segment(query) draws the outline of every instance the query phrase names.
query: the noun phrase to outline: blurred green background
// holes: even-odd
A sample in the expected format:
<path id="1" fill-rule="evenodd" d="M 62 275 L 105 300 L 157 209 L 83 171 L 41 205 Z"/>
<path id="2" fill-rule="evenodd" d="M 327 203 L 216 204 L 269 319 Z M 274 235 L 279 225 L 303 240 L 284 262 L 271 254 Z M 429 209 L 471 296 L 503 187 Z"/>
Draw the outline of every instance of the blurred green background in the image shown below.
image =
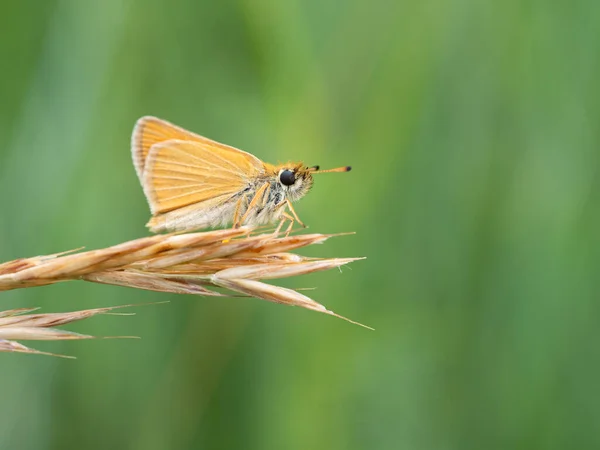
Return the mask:
<path id="1" fill-rule="evenodd" d="M 39 305 L 46 312 L 168 300 L 169 304 L 138 307 L 136 317 L 98 317 L 67 328 L 96 335 L 139 335 L 142 341 L 31 342 L 32 347 L 78 356 L 77 361 L 22 355 L 1 354 L 0 449 L 435 449 L 552 449 L 600 447 L 600 392 L 600 276 L 600 2 L 593 0 L 550 2 L 536 0 L 306 1 L 27 1 L 2 3 L 0 18 L 0 261 L 80 247 L 99 248 L 145 235 L 149 212 L 130 159 L 129 137 L 136 118 L 153 114 L 254 154 L 267 161 L 301 160 L 326 167 L 352 164 L 351 174 L 319 176 L 311 193 L 296 208 L 314 232 L 358 232 L 303 252 L 323 256 L 368 256 L 346 269 L 286 281 L 286 287 L 319 286 L 311 295 L 335 311 L 377 328 L 373 333 L 329 316 L 254 300 L 173 296 L 109 286 L 73 283 L 2 293 L 2 309 Z"/>

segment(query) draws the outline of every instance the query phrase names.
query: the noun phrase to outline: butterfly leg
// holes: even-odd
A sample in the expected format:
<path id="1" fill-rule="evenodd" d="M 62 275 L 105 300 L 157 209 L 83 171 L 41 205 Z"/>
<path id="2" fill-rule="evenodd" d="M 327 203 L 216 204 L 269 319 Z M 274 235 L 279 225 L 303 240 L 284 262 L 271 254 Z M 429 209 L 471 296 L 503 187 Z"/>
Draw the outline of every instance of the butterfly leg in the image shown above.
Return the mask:
<path id="1" fill-rule="evenodd" d="M 289 224 L 286 230 L 285 234 L 286 238 L 290 233 L 293 228 L 294 223 L 297 222 L 303 227 L 306 228 L 307 226 L 300 220 L 295 211 L 289 199 L 286 199 L 286 201 L 280 204 L 278 207 L 283 207 L 287 206 L 293 214 L 291 215 L 284 211 L 282 214 L 282 218 L 275 231 L 273 235 L 278 235 L 285 222 L 289 220 Z"/>
<path id="2" fill-rule="evenodd" d="M 247 200 L 247 196 L 243 194 L 237 202 L 233 219 L 233 228 L 239 228 L 241 225 L 241 221 L 239 221 L 239 218 L 241 210 L 242 204 L 246 202 Z"/>
<path id="3" fill-rule="evenodd" d="M 292 229 L 294 224 L 296 221 L 293 216 L 289 215 L 286 211 L 282 214 L 282 218 L 280 222 L 275 230 L 273 234 L 274 237 L 277 237 L 281 230 L 281 229 L 286 221 L 290 221 L 286 229 L 285 233 L 285 237 L 288 237 Z"/>
<path id="4" fill-rule="evenodd" d="M 284 218 L 280 220 L 280 222 L 273 233 L 273 236 L 276 237 L 277 237 L 283 225 L 286 221 L 288 219 Z"/>
<path id="5" fill-rule="evenodd" d="M 288 237 L 293 228 L 295 221 L 293 217 L 286 213 L 284 213 L 284 216 L 288 216 L 286 217 L 289 221 L 289 224 L 287 228 L 285 233 L 285 237 Z"/>
<path id="6" fill-rule="evenodd" d="M 247 219 L 250 214 L 258 204 L 262 198 L 264 204 L 264 198 L 267 197 L 268 199 L 268 193 L 267 189 L 270 188 L 269 182 L 265 183 L 259 188 L 247 207 L 246 211 L 241 218 L 238 226 L 242 225 Z"/>
<path id="7" fill-rule="evenodd" d="M 282 217 L 278 225 L 272 235 L 276 238 L 279 233 L 285 222 L 289 220 L 288 217 Z M 278 210 L 285 207 L 288 204 L 284 201 L 274 207 L 274 213 Z M 285 212 L 282 212 L 281 216 L 285 216 L 283 215 L 289 216 Z"/>
<path id="8" fill-rule="evenodd" d="M 288 199 L 286 199 L 287 205 L 292 214 L 294 218 L 298 223 L 300 225 L 304 228 L 308 228 L 307 227 L 299 218 L 292 205 L 291 201 Z"/>
<path id="9" fill-rule="evenodd" d="M 273 234 L 274 237 L 277 237 L 286 221 L 288 221 L 290 216 L 286 213 L 283 213 L 282 216 L 283 216 L 280 221 L 278 225 L 274 231 Z"/>

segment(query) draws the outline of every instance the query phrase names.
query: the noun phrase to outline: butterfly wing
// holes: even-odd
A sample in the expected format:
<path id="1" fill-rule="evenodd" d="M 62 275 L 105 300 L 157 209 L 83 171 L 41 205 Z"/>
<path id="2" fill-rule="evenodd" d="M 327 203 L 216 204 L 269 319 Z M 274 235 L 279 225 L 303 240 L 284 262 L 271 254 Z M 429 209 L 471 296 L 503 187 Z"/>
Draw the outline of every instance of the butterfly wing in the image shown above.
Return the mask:
<path id="1" fill-rule="evenodd" d="M 153 144 L 149 150 L 141 176 L 143 188 L 153 214 L 160 214 L 194 204 L 198 204 L 198 208 L 208 208 L 217 201 L 222 202 L 230 196 L 247 188 L 258 175 L 264 172 L 264 165 L 259 159 L 248 153 L 223 145 L 214 145 L 212 141 L 205 142 L 186 140 L 172 139 L 162 142 Z"/>
<path id="2" fill-rule="evenodd" d="M 217 142 L 193 133 L 164 120 L 150 116 L 146 116 L 139 119 L 136 124 L 132 134 L 131 145 L 133 162 L 140 181 L 143 185 L 143 175 L 145 168 L 148 155 L 152 146 L 156 144 L 170 140 L 179 140 L 199 142 L 215 149 L 228 150 L 242 153 L 251 157 L 258 161 L 258 159 L 247 153 L 229 146 Z"/>

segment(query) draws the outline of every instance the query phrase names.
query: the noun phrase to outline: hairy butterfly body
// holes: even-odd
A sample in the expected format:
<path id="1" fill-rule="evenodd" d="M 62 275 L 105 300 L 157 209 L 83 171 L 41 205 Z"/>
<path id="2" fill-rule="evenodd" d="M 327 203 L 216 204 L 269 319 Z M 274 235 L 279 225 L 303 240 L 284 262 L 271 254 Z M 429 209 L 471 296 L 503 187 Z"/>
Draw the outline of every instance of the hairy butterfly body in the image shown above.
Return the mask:
<path id="1" fill-rule="evenodd" d="M 347 172 L 350 167 L 319 171 L 317 166 L 309 167 L 301 163 L 269 164 L 246 152 L 203 137 L 158 118 L 147 116 L 138 120 L 132 134 L 132 155 L 135 168 L 151 210 L 152 217 L 147 225 L 152 232 L 193 230 L 211 227 L 221 227 L 231 224 L 235 227 L 243 225 L 255 226 L 279 222 L 278 231 L 286 220 L 290 221 L 288 232 L 295 221 L 301 223 L 291 204 L 306 195 L 313 183 L 313 174 L 327 172 Z"/>

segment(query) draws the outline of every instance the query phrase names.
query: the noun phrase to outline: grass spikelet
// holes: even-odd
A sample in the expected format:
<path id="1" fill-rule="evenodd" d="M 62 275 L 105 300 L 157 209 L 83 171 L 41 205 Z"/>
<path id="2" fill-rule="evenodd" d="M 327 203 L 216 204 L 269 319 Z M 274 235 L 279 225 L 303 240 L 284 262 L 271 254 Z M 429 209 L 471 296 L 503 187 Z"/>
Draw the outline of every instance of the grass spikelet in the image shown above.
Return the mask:
<path id="1" fill-rule="evenodd" d="M 285 278 L 337 268 L 362 258 L 310 258 L 289 252 L 310 245 L 322 243 L 336 235 L 310 234 L 280 237 L 271 233 L 251 236 L 252 228 L 241 228 L 190 233 L 157 235 L 134 240 L 100 250 L 66 252 L 57 254 L 18 259 L 0 265 L 0 291 L 41 286 L 61 282 L 79 280 L 162 292 L 208 296 L 247 296 L 292 306 L 297 306 L 337 317 L 362 326 L 366 326 L 338 315 L 298 291 L 269 284 L 262 281 Z M 15 340 L 89 339 L 94 337 L 62 330 L 53 327 L 107 312 L 115 308 L 100 308 L 67 313 L 49 314 L 30 314 L 33 309 L 23 309 L 0 312 L 0 351 L 42 353 L 17 344 Z"/>
<path id="2" fill-rule="evenodd" d="M 98 337 L 63 330 L 55 327 L 81 320 L 100 314 L 111 314 L 112 310 L 123 308 L 131 305 L 110 307 L 91 309 L 62 313 L 46 313 L 30 314 L 39 308 L 24 308 L 2 311 L 0 313 L 0 352 L 40 354 L 70 358 L 69 356 L 39 351 L 25 346 L 15 341 L 18 340 L 70 340 L 93 339 Z M 133 338 L 133 336 L 116 336 L 120 338 Z"/>

